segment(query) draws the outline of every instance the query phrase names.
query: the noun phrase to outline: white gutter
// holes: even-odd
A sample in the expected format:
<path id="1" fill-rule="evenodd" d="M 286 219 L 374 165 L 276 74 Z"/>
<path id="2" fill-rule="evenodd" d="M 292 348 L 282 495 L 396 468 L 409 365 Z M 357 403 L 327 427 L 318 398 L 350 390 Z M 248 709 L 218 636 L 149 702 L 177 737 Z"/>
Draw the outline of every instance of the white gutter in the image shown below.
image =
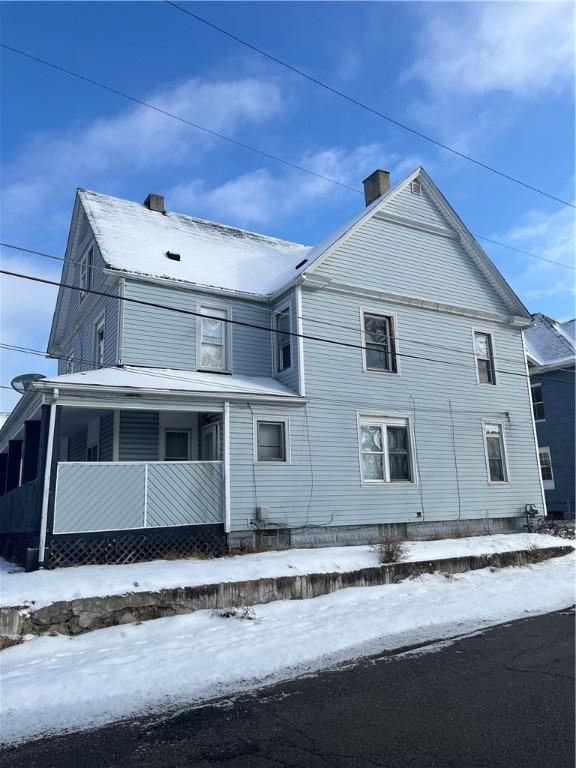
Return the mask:
<path id="1" fill-rule="evenodd" d="M 303 327 L 302 304 L 302 288 L 300 284 L 295 287 L 297 326 L 297 330 L 298 336 L 297 340 L 298 360 L 298 392 L 301 397 L 305 397 L 305 382 L 304 359 L 304 346 Z"/>
<path id="2" fill-rule="evenodd" d="M 231 499 L 230 490 L 231 486 L 230 477 L 230 404 L 227 400 L 224 404 L 223 426 L 224 430 L 223 455 L 224 483 L 224 527 L 225 533 L 229 533 L 231 526 Z"/>
<path id="3" fill-rule="evenodd" d="M 537 468 L 541 493 L 543 509 L 543 514 L 547 516 L 547 510 L 545 493 L 540 465 L 540 459 L 538 445 L 537 432 L 534 418 L 534 414 L 532 404 L 532 398 L 529 372 L 524 337 L 521 333 L 525 365 L 526 377 L 526 383 L 528 399 L 535 451 Z"/>
<path id="4" fill-rule="evenodd" d="M 39 545 L 39 567 L 44 568 L 45 558 L 47 527 L 49 500 L 54 438 L 56 411 L 56 404 L 54 400 L 50 405 L 49 425 L 43 487 Z M 54 399 L 56 400 L 58 394 L 58 390 L 54 390 Z"/>

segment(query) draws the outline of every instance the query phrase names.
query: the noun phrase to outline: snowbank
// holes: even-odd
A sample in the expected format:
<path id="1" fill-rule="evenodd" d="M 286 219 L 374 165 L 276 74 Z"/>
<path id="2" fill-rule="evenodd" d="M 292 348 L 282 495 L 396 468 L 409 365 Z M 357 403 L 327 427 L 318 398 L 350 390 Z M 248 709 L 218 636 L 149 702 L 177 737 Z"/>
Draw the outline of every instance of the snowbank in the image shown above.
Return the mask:
<path id="1" fill-rule="evenodd" d="M 186 704 L 277 681 L 365 654 L 462 634 L 518 618 L 570 607 L 574 602 L 574 572 L 576 553 L 529 567 L 474 571 L 448 579 L 438 574 L 383 587 L 349 589 L 311 600 L 278 602 L 255 607 L 255 620 L 225 619 L 206 611 L 183 616 L 101 630 L 75 637 L 43 637 L 2 651 L 2 713 L 0 723 L 4 741 L 21 741 L 49 733 L 93 727 L 129 716 Z"/>
<path id="2" fill-rule="evenodd" d="M 36 608 L 63 600 L 190 586 L 312 573 L 344 572 L 377 565 L 377 557 L 368 546 L 299 549 L 243 555 L 211 560 L 156 561 L 129 565 L 89 566 L 25 573 L 0 560 L 0 606 L 32 605 Z M 407 561 L 416 561 L 526 549 L 529 542 L 535 542 L 540 546 L 558 546 L 572 543 L 550 535 L 528 534 L 502 534 L 496 535 L 407 543 Z"/>

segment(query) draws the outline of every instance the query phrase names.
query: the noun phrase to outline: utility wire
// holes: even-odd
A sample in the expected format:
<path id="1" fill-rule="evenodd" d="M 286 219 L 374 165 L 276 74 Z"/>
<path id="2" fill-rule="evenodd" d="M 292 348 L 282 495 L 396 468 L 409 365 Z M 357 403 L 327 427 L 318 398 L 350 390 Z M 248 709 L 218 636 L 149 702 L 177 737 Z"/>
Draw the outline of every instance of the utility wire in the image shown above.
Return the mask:
<path id="1" fill-rule="evenodd" d="M 472 349 L 464 349 L 422 340 L 400 336 L 393 334 L 394 341 L 404 342 L 436 349 L 463 354 L 472 354 Z M 343 324 L 307 315 L 299 314 L 296 318 L 316 325 L 320 325 L 339 329 L 349 331 L 353 333 L 358 333 L 358 327 Z M 70 264 L 79 265 L 83 260 L 64 259 L 60 257 L 2 242 L 0 242 L 1 246 L 61 261 L 66 261 Z M 518 362 L 518 358 L 511 358 L 499 355 L 499 360 L 514 363 Z M 262 310 L 274 315 L 279 313 L 277 309 L 262 306 Z M 94 264 L 90 267 L 93 271 L 98 270 L 103 271 L 106 266 L 98 266 Z M 106 296 L 112 296 L 115 294 L 107 293 Z"/>
<path id="2" fill-rule="evenodd" d="M 278 331 L 268 326 L 264 326 L 244 321 L 214 316 L 196 311 L 130 297 L 112 295 L 93 288 L 83 288 L 65 283 L 7 270 L 0 269 L 0 274 L 39 283 L 105 297 L 132 304 L 170 311 L 189 316 L 217 320 L 226 324 L 250 328 L 274 334 Z M 292 331 L 283 331 L 283 335 L 314 341 L 340 347 L 365 350 L 370 348 L 359 344 L 306 334 L 302 334 Z M 396 352 L 396 356 L 425 361 L 439 363 L 453 367 L 459 367 L 472 368 L 470 364 Z M 494 369 L 496 373 L 521 377 L 526 379 L 530 378 L 528 374 L 500 369 Z"/>
<path id="3" fill-rule="evenodd" d="M 323 89 L 370 113 L 430 143 L 501 177 L 539 194 L 569 207 L 576 208 L 574 204 L 564 200 L 541 189 L 508 174 L 470 156 L 398 120 L 343 92 L 264 50 L 170 0 L 164 0 L 165 4 L 181 12 L 281 66 L 313 83 Z"/>

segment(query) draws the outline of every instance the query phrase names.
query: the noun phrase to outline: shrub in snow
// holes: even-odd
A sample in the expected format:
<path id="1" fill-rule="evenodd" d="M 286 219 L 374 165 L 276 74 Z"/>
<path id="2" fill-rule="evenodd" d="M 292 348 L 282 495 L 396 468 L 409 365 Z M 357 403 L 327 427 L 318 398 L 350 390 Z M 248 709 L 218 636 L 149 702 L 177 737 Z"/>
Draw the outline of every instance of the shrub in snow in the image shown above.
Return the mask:
<path id="1" fill-rule="evenodd" d="M 573 525 L 570 524 L 570 521 L 558 521 L 550 520 L 547 518 L 542 518 L 536 521 L 534 528 L 534 533 L 548 534 L 566 539 L 576 539 L 576 530 Z"/>
<path id="2" fill-rule="evenodd" d="M 379 562 L 383 564 L 398 563 L 405 559 L 407 552 L 407 546 L 401 541 L 385 536 L 383 536 L 372 548 L 377 555 Z"/>

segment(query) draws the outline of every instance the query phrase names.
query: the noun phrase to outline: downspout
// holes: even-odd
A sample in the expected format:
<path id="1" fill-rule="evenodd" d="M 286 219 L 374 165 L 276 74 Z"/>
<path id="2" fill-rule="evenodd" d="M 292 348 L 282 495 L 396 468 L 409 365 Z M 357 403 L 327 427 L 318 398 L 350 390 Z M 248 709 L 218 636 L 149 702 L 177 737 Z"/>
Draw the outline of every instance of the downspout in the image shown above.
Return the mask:
<path id="1" fill-rule="evenodd" d="M 223 422 L 224 428 L 223 453 L 224 485 L 224 530 L 226 534 L 230 534 L 231 522 L 231 509 L 230 486 L 230 404 L 227 400 L 224 404 Z"/>
<path id="2" fill-rule="evenodd" d="M 303 316 L 302 315 L 302 289 L 301 285 L 297 285 L 295 290 L 296 308 L 297 331 L 298 337 L 297 341 L 298 357 L 298 387 L 300 396 L 305 396 L 305 383 L 304 360 Z"/>
<path id="3" fill-rule="evenodd" d="M 521 330 L 522 346 L 524 357 L 524 361 L 526 376 L 526 382 L 528 393 L 528 401 L 530 409 L 530 413 L 536 458 L 536 462 L 539 480 L 544 516 L 547 516 L 547 509 L 544 489 L 542 475 L 540 467 L 540 459 L 539 455 L 537 435 L 532 404 L 532 400 L 529 369 L 527 359 L 524 336 Z"/>
<path id="4" fill-rule="evenodd" d="M 53 453 L 53 449 L 56 414 L 56 400 L 58 396 L 58 390 L 56 387 L 50 407 L 49 422 L 46 457 L 45 463 L 40 527 L 39 546 L 39 561 L 38 566 L 40 569 L 44 568 L 46 544 L 48 512 L 49 506 L 50 487 Z"/>

